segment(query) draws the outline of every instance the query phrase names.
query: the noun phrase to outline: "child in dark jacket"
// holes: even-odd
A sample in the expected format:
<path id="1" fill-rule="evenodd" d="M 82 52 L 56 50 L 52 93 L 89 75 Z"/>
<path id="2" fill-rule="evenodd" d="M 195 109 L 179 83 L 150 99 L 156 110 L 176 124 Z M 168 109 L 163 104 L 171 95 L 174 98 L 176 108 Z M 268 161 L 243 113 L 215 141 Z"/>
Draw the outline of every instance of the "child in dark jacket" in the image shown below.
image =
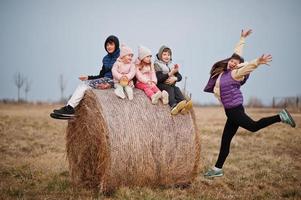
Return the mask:
<path id="1" fill-rule="evenodd" d="M 154 63 L 157 79 L 157 85 L 158 87 L 161 91 L 166 90 L 169 96 L 169 104 L 171 108 L 171 114 L 174 115 L 178 114 L 179 112 L 183 114 L 187 113 L 192 107 L 192 100 L 186 101 L 182 93 L 178 87 L 176 86 L 176 82 L 180 82 L 182 80 L 182 76 L 179 72 L 179 66 L 172 63 L 172 52 L 170 48 L 166 46 L 163 45 L 159 50 L 157 54 L 157 58 Z"/>
<path id="2" fill-rule="evenodd" d="M 105 49 L 108 54 L 104 57 L 102 61 L 103 65 L 98 76 L 80 76 L 79 78 L 82 82 L 76 89 L 69 100 L 66 106 L 54 111 L 50 116 L 58 119 L 56 116 L 63 116 L 58 118 L 61 119 L 68 119 L 74 117 L 75 110 L 74 109 L 80 102 L 84 95 L 86 90 L 94 88 L 95 89 L 108 89 L 114 86 L 114 83 L 112 75 L 112 67 L 115 62 L 120 55 L 119 40 L 116 36 L 110 35 L 106 40 L 104 44 Z"/>

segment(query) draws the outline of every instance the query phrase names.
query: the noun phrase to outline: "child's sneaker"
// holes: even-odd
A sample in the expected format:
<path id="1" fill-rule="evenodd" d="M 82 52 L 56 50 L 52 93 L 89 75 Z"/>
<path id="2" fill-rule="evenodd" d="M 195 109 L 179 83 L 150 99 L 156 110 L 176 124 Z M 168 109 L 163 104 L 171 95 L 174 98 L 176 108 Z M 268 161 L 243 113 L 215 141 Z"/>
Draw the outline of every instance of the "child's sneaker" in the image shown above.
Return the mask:
<path id="1" fill-rule="evenodd" d="M 164 105 L 168 104 L 169 100 L 169 95 L 164 89 L 162 92 L 162 102 Z"/>
<path id="2" fill-rule="evenodd" d="M 127 95 L 129 100 L 133 100 L 133 88 L 129 86 L 126 86 L 125 89 L 125 91 Z"/>
<path id="3" fill-rule="evenodd" d="M 126 97 L 124 92 L 123 89 L 124 88 L 116 88 L 114 91 L 115 94 L 122 99 L 124 99 Z"/>
<path id="4" fill-rule="evenodd" d="M 292 127 L 295 127 L 296 125 L 294 120 L 290 114 L 286 109 L 283 109 L 279 114 L 280 117 L 282 122 L 288 124 Z"/>
<path id="5" fill-rule="evenodd" d="M 186 114 L 192 109 L 193 105 L 192 100 L 188 100 L 190 101 L 187 101 L 185 106 L 181 111 L 180 110 L 181 114 Z"/>
<path id="6" fill-rule="evenodd" d="M 75 115 L 75 111 L 73 107 L 69 105 L 67 105 L 57 110 L 54 110 L 54 113 L 58 115 L 69 117 L 74 117 Z"/>
<path id="7" fill-rule="evenodd" d="M 171 113 L 173 115 L 179 114 L 177 113 L 182 110 L 185 106 L 186 104 L 186 100 L 182 100 L 184 101 L 179 102 L 177 105 L 172 108 Z"/>
<path id="8" fill-rule="evenodd" d="M 220 177 L 224 175 L 223 170 L 222 169 L 218 170 L 210 169 L 203 175 L 207 178 Z"/>
<path id="9" fill-rule="evenodd" d="M 161 98 L 162 94 L 159 90 L 157 93 L 153 94 L 151 98 L 152 102 L 152 104 L 157 104 L 159 99 Z"/>

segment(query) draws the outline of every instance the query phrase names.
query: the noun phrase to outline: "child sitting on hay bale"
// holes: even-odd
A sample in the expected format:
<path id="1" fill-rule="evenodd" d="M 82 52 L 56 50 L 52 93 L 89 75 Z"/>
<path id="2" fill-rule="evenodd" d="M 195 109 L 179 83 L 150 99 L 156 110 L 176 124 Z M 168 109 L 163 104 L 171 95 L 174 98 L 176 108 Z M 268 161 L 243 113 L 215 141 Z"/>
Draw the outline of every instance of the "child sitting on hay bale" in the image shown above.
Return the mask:
<path id="1" fill-rule="evenodd" d="M 104 46 L 108 54 L 102 59 L 103 65 L 98 76 L 80 76 L 79 79 L 83 82 L 77 87 L 72 96 L 68 102 L 67 105 L 57 110 L 50 114 L 51 117 L 58 119 L 69 119 L 74 117 L 75 110 L 74 109 L 79 103 L 82 99 L 85 93 L 85 91 L 92 88 L 97 89 L 107 89 L 113 87 L 114 82 L 113 81 L 112 72 L 111 70 L 113 65 L 119 56 L 120 54 L 119 44 L 119 40 L 116 36 L 110 35 L 106 40 Z"/>
<path id="2" fill-rule="evenodd" d="M 126 93 L 130 101 L 131 100 L 133 99 L 133 89 L 134 85 L 132 79 L 134 78 L 135 74 L 135 66 L 133 62 L 132 64 L 133 53 L 132 49 L 124 45 L 122 45 L 120 55 L 116 62 L 114 64 L 112 69 L 113 77 L 114 81 L 115 91 L 114 91 L 117 96 L 123 99 L 126 97 L 125 94 Z"/>
<path id="3" fill-rule="evenodd" d="M 156 85 L 157 83 L 157 79 L 153 64 L 151 60 L 152 54 L 151 56 L 151 52 L 148 48 L 141 46 L 139 46 L 138 51 L 138 57 L 135 62 L 136 66 L 136 76 L 137 80 L 136 85 L 135 83 L 136 88 L 143 90 L 147 96 L 151 99 L 152 104 L 157 104 L 159 99 L 161 99 L 163 103 L 164 104 L 168 104 L 168 93 L 164 90 L 163 89 L 162 93 Z"/>
<path id="4" fill-rule="evenodd" d="M 171 114 L 174 115 L 178 114 L 180 112 L 183 114 L 187 113 L 192 107 L 192 100 L 186 101 L 182 93 L 178 87 L 176 86 L 176 82 L 180 82 L 182 80 L 182 76 L 179 72 L 179 66 L 172 63 L 172 53 L 170 48 L 166 46 L 163 45 L 159 50 L 157 54 L 157 59 L 154 63 L 155 68 L 158 81 L 157 85 L 160 90 L 164 90 L 168 92 L 169 98 L 169 104 L 171 108 Z"/>

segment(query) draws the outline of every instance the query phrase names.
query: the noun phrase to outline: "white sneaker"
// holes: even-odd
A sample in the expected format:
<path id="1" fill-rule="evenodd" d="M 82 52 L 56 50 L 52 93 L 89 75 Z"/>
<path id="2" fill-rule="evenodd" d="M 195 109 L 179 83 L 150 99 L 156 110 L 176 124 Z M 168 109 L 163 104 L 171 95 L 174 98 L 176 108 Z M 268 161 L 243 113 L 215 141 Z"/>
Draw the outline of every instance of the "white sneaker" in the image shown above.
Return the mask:
<path id="1" fill-rule="evenodd" d="M 160 99 L 162 95 L 161 91 L 156 92 L 158 93 L 153 94 L 151 98 L 152 102 L 152 104 L 157 104 L 159 99 Z"/>
<path id="2" fill-rule="evenodd" d="M 213 169 L 209 169 L 204 175 L 205 177 L 210 178 L 216 177 L 220 177 L 224 175 L 224 173 L 222 169 L 218 170 Z"/>
<path id="3" fill-rule="evenodd" d="M 129 86 L 126 86 L 125 89 L 125 91 L 129 99 L 129 100 L 133 100 L 133 88 Z"/>
<path id="4" fill-rule="evenodd" d="M 168 104 L 169 102 L 169 95 L 164 89 L 162 92 L 162 101 L 164 105 Z"/>
<path id="5" fill-rule="evenodd" d="M 121 88 L 116 88 L 114 91 L 114 92 L 119 98 L 124 99 L 126 97 L 124 92 L 123 89 L 124 88 L 119 87 Z"/>

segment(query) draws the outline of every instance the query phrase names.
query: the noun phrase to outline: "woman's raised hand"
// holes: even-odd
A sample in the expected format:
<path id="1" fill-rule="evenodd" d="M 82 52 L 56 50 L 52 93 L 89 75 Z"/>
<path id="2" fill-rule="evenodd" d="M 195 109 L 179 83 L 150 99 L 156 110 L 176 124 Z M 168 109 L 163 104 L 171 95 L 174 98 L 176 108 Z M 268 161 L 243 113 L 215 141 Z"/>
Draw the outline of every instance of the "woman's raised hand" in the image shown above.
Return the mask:
<path id="1" fill-rule="evenodd" d="M 247 37 L 252 33 L 252 29 L 247 29 L 249 30 L 242 30 L 241 33 L 241 37 L 247 38 L 245 37 Z"/>
<path id="2" fill-rule="evenodd" d="M 269 65 L 269 62 L 273 61 L 272 60 L 272 55 L 268 54 L 267 55 L 263 54 L 262 56 L 258 58 L 258 63 L 260 64 L 264 64 Z"/>

